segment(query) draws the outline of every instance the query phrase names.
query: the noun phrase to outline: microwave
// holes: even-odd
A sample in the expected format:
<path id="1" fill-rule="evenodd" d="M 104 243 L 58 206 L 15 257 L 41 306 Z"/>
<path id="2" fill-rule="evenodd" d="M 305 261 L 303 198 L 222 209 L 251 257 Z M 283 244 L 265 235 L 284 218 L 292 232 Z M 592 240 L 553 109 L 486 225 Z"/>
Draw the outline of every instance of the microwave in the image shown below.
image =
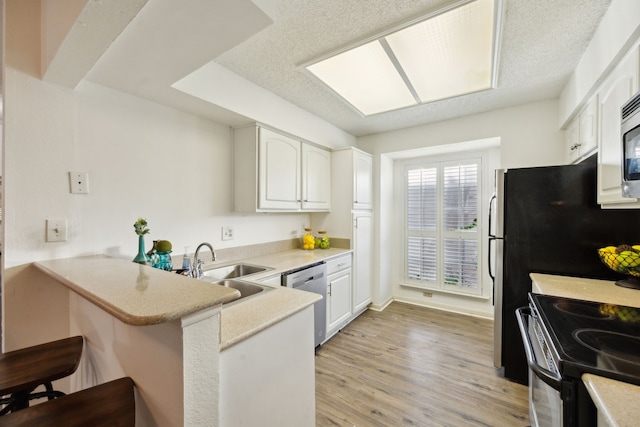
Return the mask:
<path id="1" fill-rule="evenodd" d="M 622 118 L 621 126 L 622 144 L 622 193 L 623 197 L 634 198 L 640 198 L 640 91 L 623 105 L 621 110 Z"/>

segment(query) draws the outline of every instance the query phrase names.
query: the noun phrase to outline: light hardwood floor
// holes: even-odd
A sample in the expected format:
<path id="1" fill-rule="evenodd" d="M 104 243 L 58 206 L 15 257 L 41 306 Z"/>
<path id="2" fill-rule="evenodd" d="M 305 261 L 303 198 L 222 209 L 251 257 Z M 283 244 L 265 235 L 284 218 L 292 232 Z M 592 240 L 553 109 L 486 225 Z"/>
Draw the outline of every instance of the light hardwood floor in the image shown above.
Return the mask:
<path id="1" fill-rule="evenodd" d="M 493 325 L 492 321 L 394 302 L 381 312 L 367 311 L 318 349 L 316 357 L 316 425 L 321 426 L 456 426 L 522 427 L 529 425 L 527 388 L 500 377 L 493 366 Z"/>

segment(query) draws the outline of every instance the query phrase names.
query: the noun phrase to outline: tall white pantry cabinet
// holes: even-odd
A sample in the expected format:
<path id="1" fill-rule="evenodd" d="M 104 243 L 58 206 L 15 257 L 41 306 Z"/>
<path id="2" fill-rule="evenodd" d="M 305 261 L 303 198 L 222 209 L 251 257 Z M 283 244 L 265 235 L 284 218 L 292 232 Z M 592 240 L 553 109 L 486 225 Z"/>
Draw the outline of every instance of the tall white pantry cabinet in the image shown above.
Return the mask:
<path id="1" fill-rule="evenodd" d="M 329 236 L 350 239 L 353 252 L 351 308 L 351 318 L 355 317 L 365 310 L 372 300 L 373 228 L 372 214 L 373 202 L 373 160 L 371 155 L 355 148 L 349 148 L 332 151 L 331 159 L 332 182 L 331 195 L 331 214 L 314 214 L 314 229 L 326 229 Z"/>

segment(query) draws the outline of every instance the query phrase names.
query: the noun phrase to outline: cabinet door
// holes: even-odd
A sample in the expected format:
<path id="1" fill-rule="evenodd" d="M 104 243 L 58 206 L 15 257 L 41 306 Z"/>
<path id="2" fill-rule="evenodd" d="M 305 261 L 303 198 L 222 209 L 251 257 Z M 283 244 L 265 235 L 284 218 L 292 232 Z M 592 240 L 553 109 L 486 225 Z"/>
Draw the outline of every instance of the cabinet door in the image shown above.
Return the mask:
<path id="1" fill-rule="evenodd" d="M 372 217 L 370 213 L 354 214 L 354 261 L 355 267 L 353 293 L 353 313 L 356 314 L 366 308 L 371 301 L 371 275 L 373 254 L 372 249 Z"/>
<path id="2" fill-rule="evenodd" d="M 338 327 L 351 316 L 351 290 L 352 286 L 351 273 L 351 269 L 348 269 L 328 276 L 327 303 L 327 331 L 328 333 Z"/>
<path id="3" fill-rule="evenodd" d="M 590 101 L 581 113 L 579 117 L 579 133 L 580 157 L 588 154 L 597 148 L 597 110 L 598 108 L 597 97 L 596 97 Z"/>
<path id="4" fill-rule="evenodd" d="M 331 152 L 308 144 L 302 143 L 302 209 L 309 210 L 329 210 L 331 197 Z"/>
<path id="5" fill-rule="evenodd" d="M 300 154 L 301 146 L 300 142 L 291 138 L 278 134 L 267 129 L 261 128 L 260 132 L 258 156 L 259 180 L 258 208 L 263 209 L 288 210 L 296 210 L 300 208 L 300 178 L 301 158 Z"/>
<path id="6" fill-rule="evenodd" d="M 621 61 L 604 83 L 599 93 L 598 102 L 599 131 L 598 174 L 598 203 L 604 205 L 634 202 L 635 199 L 622 198 L 621 187 L 622 174 L 621 167 L 622 158 L 621 127 L 621 106 L 637 91 L 638 81 L 638 51 L 636 47 L 631 54 Z"/>
<path id="7" fill-rule="evenodd" d="M 354 200 L 353 209 L 372 209 L 373 178 L 373 164 L 372 157 L 368 154 L 357 151 L 353 151 L 354 159 Z"/>
<path id="8" fill-rule="evenodd" d="M 566 130 L 565 137 L 566 135 L 566 147 L 567 159 L 568 163 L 573 163 L 577 161 L 579 157 L 580 150 L 579 141 L 579 119 L 575 118 L 569 125 Z"/>

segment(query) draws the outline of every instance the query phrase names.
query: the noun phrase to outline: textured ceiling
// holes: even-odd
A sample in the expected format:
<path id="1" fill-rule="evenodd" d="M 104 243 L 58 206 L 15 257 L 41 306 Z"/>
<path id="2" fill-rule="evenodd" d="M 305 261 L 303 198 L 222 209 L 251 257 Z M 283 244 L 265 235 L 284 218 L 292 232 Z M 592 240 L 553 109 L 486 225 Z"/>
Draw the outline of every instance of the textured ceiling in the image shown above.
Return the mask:
<path id="1" fill-rule="evenodd" d="M 505 9 L 497 88 L 491 90 L 363 118 L 324 87 L 303 72 L 298 65 L 416 17 L 436 10 L 453 2 L 441 0 L 275 0 L 274 24 L 216 58 L 219 64 L 344 130 L 355 136 L 363 136 L 550 98 L 557 98 L 587 46 L 611 0 L 504 0 Z"/>

